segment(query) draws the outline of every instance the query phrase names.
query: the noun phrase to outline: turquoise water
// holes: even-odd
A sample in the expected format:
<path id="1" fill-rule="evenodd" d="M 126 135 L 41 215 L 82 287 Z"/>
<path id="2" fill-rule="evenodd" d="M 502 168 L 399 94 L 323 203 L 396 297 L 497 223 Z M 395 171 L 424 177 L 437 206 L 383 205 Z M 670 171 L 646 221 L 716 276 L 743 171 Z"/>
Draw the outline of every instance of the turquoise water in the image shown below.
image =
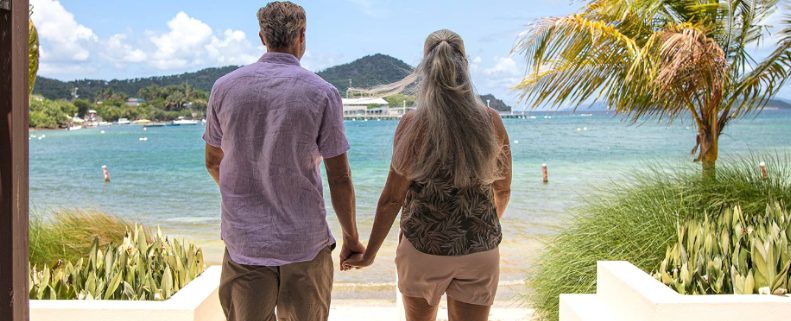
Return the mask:
<path id="1" fill-rule="evenodd" d="M 139 126 L 127 125 L 69 131 L 31 131 L 30 150 L 30 203 L 35 212 L 47 214 L 51 208 L 89 208 L 101 210 L 150 225 L 160 225 L 166 232 L 196 240 L 211 249 L 206 251 L 218 259 L 221 248 L 219 241 L 220 194 L 203 167 L 203 126 L 143 128 Z M 535 241 L 563 226 L 568 217 L 568 213 L 588 191 L 602 187 L 634 169 L 656 161 L 675 166 L 687 166 L 695 135 L 691 122 L 679 121 L 670 125 L 653 121 L 632 125 L 618 117 L 603 112 L 602 113 L 533 113 L 525 119 L 505 119 L 512 144 L 514 171 L 512 199 L 503 222 L 505 237 L 503 245 L 504 279 L 519 279 L 534 257 Z M 361 235 L 367 238 L 376 202 L 387 175 L 393 134 L 398 121 L 346 121 L 346 129 L 352 148 L 349 154 L 357 196 Z M 791 152 L 791 111 L 769 110 L 757 116 L 734 121 L 721 138 L 721 157 L 760 152 Z M 392 259 L 395 233 L 391 233 L 391 244 L 385 248 L 375 268 L 364 279 L 371 281 L 392 280 Z M 540 167 L 543 162 L 549 165 L 550 184 L 542 184 Z M 105 185 L 102 176 L 101 165 L 108 165 L 113 182 Z M 333 214 L 329 213 L 332 227 L 338 230 Z M 342 274 L 339 278 L 353 279 L 356 274 Z"/>

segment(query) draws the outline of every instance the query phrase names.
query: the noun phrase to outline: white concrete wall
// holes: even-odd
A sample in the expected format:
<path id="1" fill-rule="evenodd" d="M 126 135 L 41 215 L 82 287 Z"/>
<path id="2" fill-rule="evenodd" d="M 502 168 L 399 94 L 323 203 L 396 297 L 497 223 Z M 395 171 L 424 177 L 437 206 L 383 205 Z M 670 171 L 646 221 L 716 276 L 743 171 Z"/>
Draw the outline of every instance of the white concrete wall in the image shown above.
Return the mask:
<path id="1" fill-rule="evenodd" d="M 221 268 L 217 266 L 212 266 L 166 301 L 156 301 L 66 300 L 30 300 L 30 321 L 69 321 L 73 320 L 88 321 L 199 321 L 224 321 L 225 318 L 219 303 L 218 291 Z"/>
<path id="2" fill-rule="evenodd" d="M 760 295 L 683 295 L 679 294 L 628 262 L 598 262 L 597 271 L 597 294 L 580 295 L 576 294 L 565 294 L 560 296 L 560 321 L 620 320 L 637 321 L 697 321 L 706 320 L 729 321 L 760 320 L 775 320 L 789 318 L 791 314 L 791 297 Z"/>

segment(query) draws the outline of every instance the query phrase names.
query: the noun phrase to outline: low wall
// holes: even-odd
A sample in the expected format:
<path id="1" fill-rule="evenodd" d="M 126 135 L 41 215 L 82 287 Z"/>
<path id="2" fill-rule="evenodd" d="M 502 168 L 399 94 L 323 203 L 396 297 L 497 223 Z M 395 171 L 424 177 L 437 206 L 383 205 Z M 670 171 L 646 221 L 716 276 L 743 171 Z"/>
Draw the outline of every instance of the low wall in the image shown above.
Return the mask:
<path id="1" fill-rule="evenodd" d="M 192 281 L 166 301 L 130 301 L 108 300 L 30 300 L 30 321 L 69 321 L 73 320 L 90 321 L 224 321 L 225 318 L 219 303 L 218 290 L 221 271 L 220 266 L 211 266 L 198 277 Z"/>
<path id="2" fill-rule="evenodd" d="M 560 321 L 622 320 L 637 321 L 697 321 L 706 320 L 729 321 L 760 320 L 773 320 L 791 315 L 791 297 L 766 295 L 683 295 L 679 294 L 628 262 L 615 262 L 603 261 L 597 263 L 597 294 L 564 294 L 560 296 Z"/>

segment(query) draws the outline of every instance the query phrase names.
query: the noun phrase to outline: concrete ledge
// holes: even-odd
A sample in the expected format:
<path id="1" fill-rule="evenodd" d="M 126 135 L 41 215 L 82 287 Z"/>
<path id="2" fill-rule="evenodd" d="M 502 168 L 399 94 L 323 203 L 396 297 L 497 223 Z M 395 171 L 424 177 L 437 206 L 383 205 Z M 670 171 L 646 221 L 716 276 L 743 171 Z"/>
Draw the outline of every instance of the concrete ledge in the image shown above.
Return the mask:
<path id="1" fill-rule="evenodd" d="M 221 271 L 220 266 L 211 266 L 198 277 L 189 283 L 169 299 L 164 301 L 128 301 L 106 300 L 30 300 L 30 321 L 58 321 L 67 320 L 96 321 L 114 320 L 123 321 L 127 320 L 160 321 L 221 321 L 225 318 L 219 303 L 218 290 Z"/>
<path id="2" fill-rule="evenodd" d="M 694 321 L 707 320 L 730 321 L 755 320 L 771 320 L 783 316 L 791 315 L 791 298 L 787 297 L 764 295 L 683 295 L 679 294 L 628 262 L 597 262 L 597 294 L 585 296 L 575 295 L 560 295 L 560 321 L 598 320 L 663 321 Z"/>

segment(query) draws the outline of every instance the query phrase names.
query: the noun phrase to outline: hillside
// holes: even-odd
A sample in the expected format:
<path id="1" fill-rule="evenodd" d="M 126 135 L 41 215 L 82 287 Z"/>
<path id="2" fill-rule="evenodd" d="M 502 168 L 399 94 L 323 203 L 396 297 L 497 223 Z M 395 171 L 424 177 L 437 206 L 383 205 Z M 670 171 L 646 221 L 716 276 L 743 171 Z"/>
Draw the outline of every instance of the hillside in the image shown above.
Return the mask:
<path id="1" fill-rule="evenodd" d="M 117 94 L 128 97 L 140 97 L 140 89 L 155 85 L 162 87 L 188 84 L 197 91 L 209 92 L 216 79 L 238 68 L 238 66 L 224 66 L 226 67 L 211 68 L 175 75 L 105 81 L 85 79 L 66 82 L 39 76 L 34 89 L 34 94 L 38 94 L 50 99 L 71 99 L 71 89 L 77 87 L 79 98 L 94 101 L 99 91 L 108 89 Z M 413 71 L 413 67 L 398 59 L 384 54 L 375 54 L 360 58 L 352 62 L 328 68 L 317 74 L 338 88 L 341 95 L 345 96 L 350 79 L 353 87 L 369 87 L 394 82 L 402 79 Z M 503 101 L 491 95 L 480 96 L 484 102 L 489 98 L 491 107 L 503 112 L 512 110 Z"/>
<path id="2" fill-rule="evenodd" d="M 67 99 L 71 98 L 71 89 L 77 87 L 79 97 L 89 100 L 94 100 L 98 91 L 107 88 L 111 89 L 113 92 L 125 94 L 127 96 L 136 96 L 141 88 L 147 87 L 151 85 L 156 85 L 164 87 L 171 85 L 182 85 L 187 83 L 196 89 L 209 92 L 216 79 L 238 68 L 238 66 L 227 66 L 216 68 L 208 68 L 193 72 L 184 73 L 176 75 L 160 76 L 109 81 L 84 79 L 65 82 L 44 77 L 37 77 L 37 81 L 34 89 L 34 94 L 38 94 L 50 99 Z"/>
<path id="3" fill-rule="evenodd" d="M 396 58 L 381 54 L 375 54 L 361 58 L 349 63 L 328 68 L 317 73 L 321 77 L 336 87 L 342 95 L 345 95 L 350 82 L 352 87 L 364 88 L 384 84 L 395 82 L 401 80 L 412 72 L 413 67 Z"/>
<path id="4" fill-rule="evenodd" d="M 783 109 L 791 109 L 791 103 L 783 99 L 772 99 L 768 102 L 767 107 L 771 107 Z"/>

